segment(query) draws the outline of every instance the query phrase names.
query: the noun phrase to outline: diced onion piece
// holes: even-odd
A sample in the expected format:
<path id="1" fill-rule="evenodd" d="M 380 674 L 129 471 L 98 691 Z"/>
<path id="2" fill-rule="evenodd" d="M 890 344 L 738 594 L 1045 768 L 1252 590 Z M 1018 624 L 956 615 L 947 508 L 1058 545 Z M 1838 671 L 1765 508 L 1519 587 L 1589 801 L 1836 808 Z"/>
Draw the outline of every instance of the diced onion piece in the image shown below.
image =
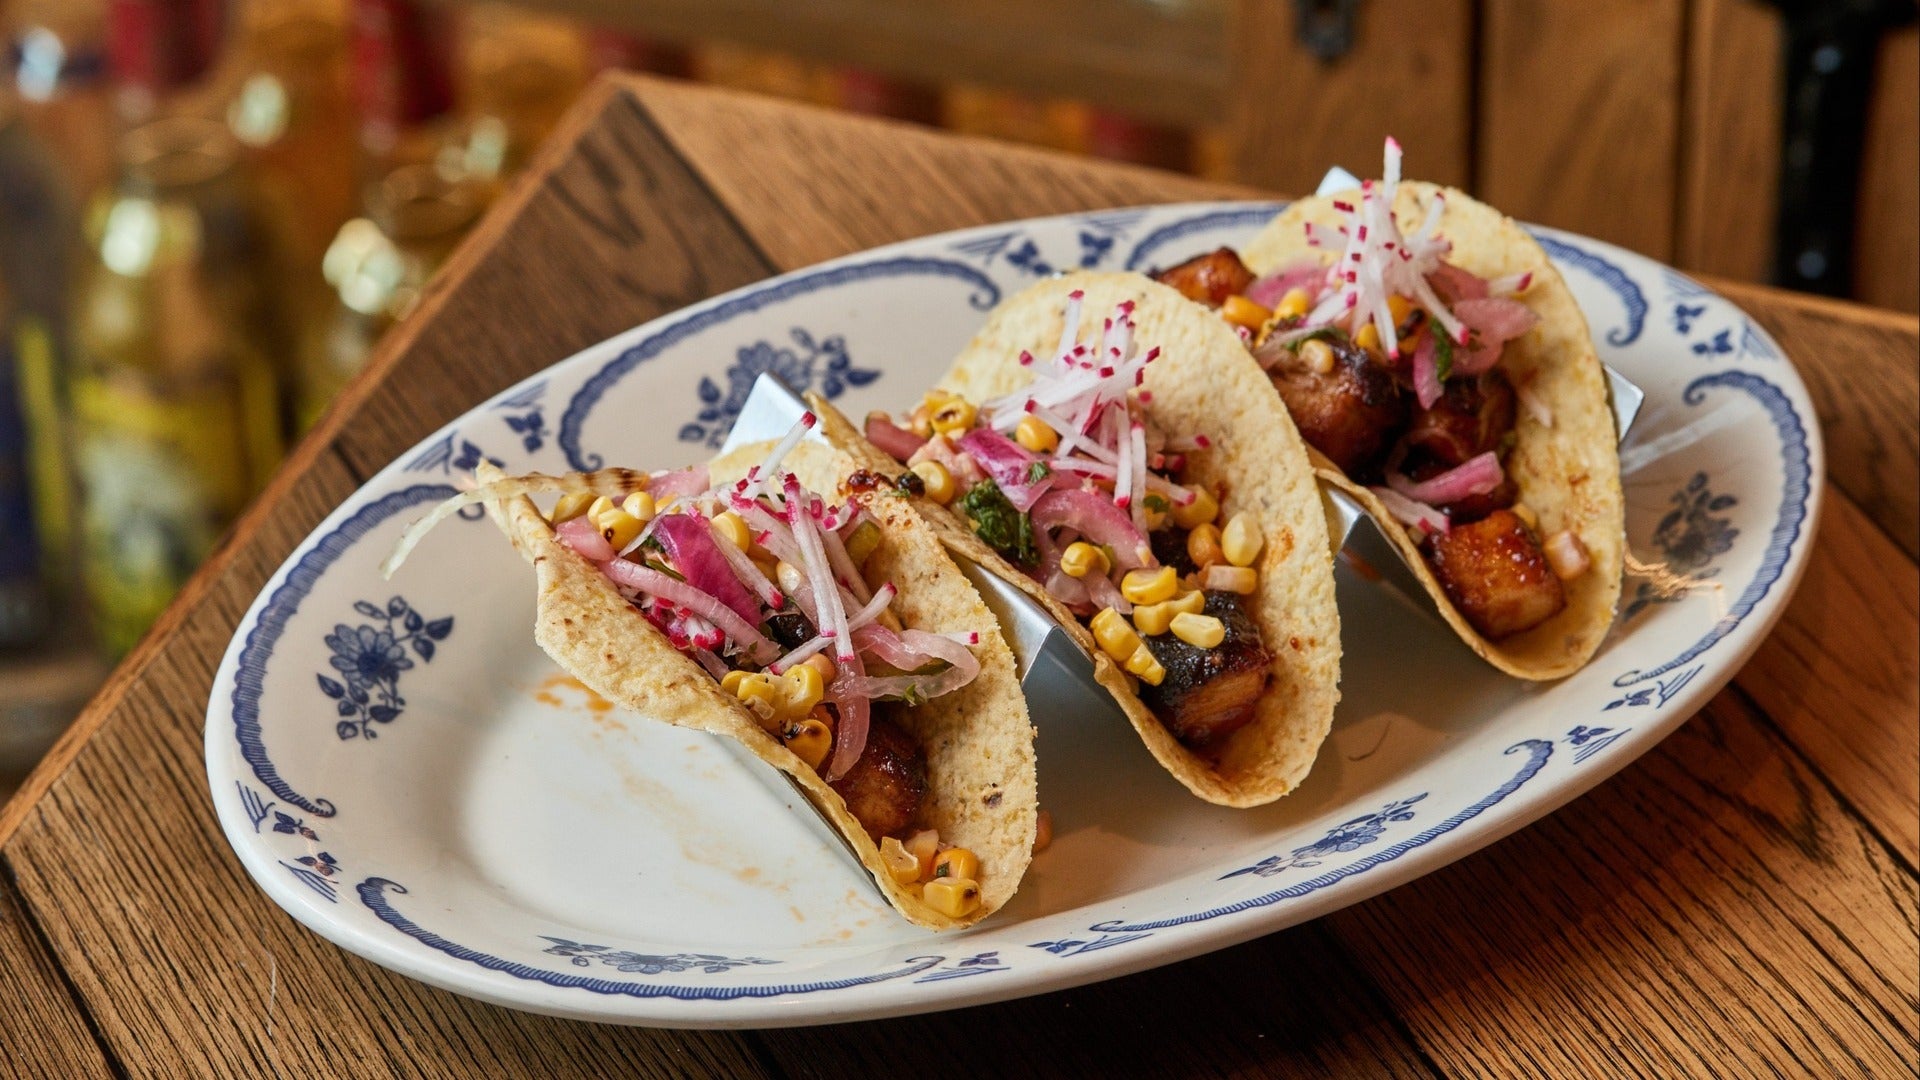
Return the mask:
<path id="1" fill-rule="evenodd" d="M 1563 530 L 1546 539 L 1543 550 L 1550 567 L 1556 576 L 1565 581 L 1579 577 L 1589 569 L 1591 562 L 1587 549 L 1577 534 L 1570 530 Z"/>
<path id="2" fill-rule="evenodd" d="M 1374 486 L 1369 489 L 1382 503 L 1393 517 L 1404 525 L 1442 534 L 1450 532 L 1450 522 L 1444 513 L 1429 505 L 1413 500 L 1387 487 Z"/>
<path id="3" fill-rule="evenodd" d="M 1397 471 L 1389 471 L 1386 476 L 1389 485 L 1395 492 L 1417 503 L 1444 505 L 1491 492 L 1498 488 L 1505 476 L 1495 451 L 1487 451 L 1456 467 L 1417 484 Z"/>

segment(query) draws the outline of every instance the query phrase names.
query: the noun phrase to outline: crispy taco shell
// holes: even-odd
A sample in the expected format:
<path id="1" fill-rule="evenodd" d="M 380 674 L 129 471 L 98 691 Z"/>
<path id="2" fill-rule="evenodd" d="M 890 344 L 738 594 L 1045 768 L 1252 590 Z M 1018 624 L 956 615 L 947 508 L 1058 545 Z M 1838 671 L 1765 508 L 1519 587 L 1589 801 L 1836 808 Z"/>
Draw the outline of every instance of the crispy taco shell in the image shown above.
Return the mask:
<path id="1" fill-rule="evenodd" d="M 842 835 L 893 906 L 909 921 L 931 930 L 950 930 L 973 924 L 998 909 L 1013 895 L 1031 859 L 1038 813 L 1033 735 L 1011 655 L 989 610 L 943 549 L 937 534 L 906 500 L 882 495 L 866 502 L 883 536 L 867 567 L 899 588 L 892 609 L 906 625 L 934 632 L 980 631 L 980 674 L 966 686 L 916 707 L 877 703 L 876 708 L 915 737 L 926 759 L 928 786 L 915 825 L 938 830 L 942 842 L 972 850 L 980 860 L 981 905 L 962 919 L 952 919 L 928 906 L 888 874 L 878 849 L 835 790 L 772 735 L 700 665 L 680 652 L 593 565 L 561 544 L 533 502 L 522 495 L 490 506 L 494 518 L 535 569 L 538 585 L 535 639 L 562 668 L 608 700 L 642 715 L 732 738 L 765 762 L 790 776 Z M 802 442 L 783 462 L 807 489 L 831 498 L 844 498 L 843 480 L 856 467 L 846 454 L 815 442 Z M 714 480 L 736 478 L 767 455 L 765 445 L 745 449 L 713 463 Z"/>
<path id="2" fill-rule="evenodd" d="M 1030 577 L 1009 564 L 951 511 L 921 500 L 955 551 L 1001 576 L 1041 603 L 1093 659 L 1096 679 L 1110 691 L 1155 759 L 1193 793 L 1214 804 L 1242 807 L 1266 804 L 1291 792 L 1304 779 L 1328 730 L 1339 695 L 1340 631 L 1326 521 L 1304 445 L 1286 412 L 1234 332 L 1212 314 L 1164 286 L 1132 273 L 1075 273 L 1041 282 L 1000 304 L 939 385 L 977 403 L 1018 389 L 1032 378 L 1017 359 L 1023 350 L 1047 355 L 1060 340 L 1068 293 L 1081 289 L 1091 329 L 1121 301 L 1135 301 L 1136 342 L 1163 350 L 1146 368 L 1144 388 L 1153 394 L 1149 410 L 1169 433 L 1206 432 L 1215 448 L 1195 454 L 1184 479 L 1219 489 L 1223 516 L 1244 510 L 1256 515 L 1266 541 L 1259 560 L 1259 587 L 1247 606 L 1273 659 L 1267 686 L 1251 723 L 1231 734 L 1213 756 L 1197 753 L 1179 742 L 1142 701 L 1124 672 L 1101 650 L 1086 627 Z M 843 443 L 856 436 L 842 417 L 827 411 L 829 436 Z M 868 444 L 863 453 L 895 473 L 899 465 Z"/>
<path id="3" fill-rule="evenodd" d="M 1605 375 L 1578 304 L 1541 246 L 1510 218 L 1457 190 L 1409 180 L 1400 184 L 1393 213 L 1403 232 L 1412 233 L 1423 222 L 1434 199 L 1444 196 L 1445 206 L 1437 230 L 1453 244 L 1448 261 L 1486 280 L 1532 272 L 1531 286 L 1519 298 L 1540 316 L 1536 328 L 1504 346 L 1500 365 L 1516 386 L 1527 386 L 1551 411 L 1552 427 L 1544 426 L 1522 409 L 1515 431 L 1517 442 L 1505 465 L 1518 486 L 1520 499 L 1537 514 L 1542 537 L 1570 528 L 1588 549 L 1590 569 L 1566 584 L 1567 604 L 1561 612 L 1535 628 L 1494 643 L 1478 634 L 1449 600 L 1416 545 L 1376 496 L 1315 451 L 1319 473 L 1359 499 L 1401 551 L 1449 624 L 1468 645 L 1498 669 L 1521 678 L 1547 681 L 1573 673 L 1592 657 L 1610 629 L 1620 594 L 1625 546 L 1624 516 L 1615 427 Z M 1306 244 L 1306 223 L 1333 228 L 1344 219 L 1332 202 L 1357 198 L 1353 192 L 1298 200 L 1281 213 L 1241 253 L 1249 269 L 1260 275 L 1309 257 L 1331 262 L 1335 253 Z"/>

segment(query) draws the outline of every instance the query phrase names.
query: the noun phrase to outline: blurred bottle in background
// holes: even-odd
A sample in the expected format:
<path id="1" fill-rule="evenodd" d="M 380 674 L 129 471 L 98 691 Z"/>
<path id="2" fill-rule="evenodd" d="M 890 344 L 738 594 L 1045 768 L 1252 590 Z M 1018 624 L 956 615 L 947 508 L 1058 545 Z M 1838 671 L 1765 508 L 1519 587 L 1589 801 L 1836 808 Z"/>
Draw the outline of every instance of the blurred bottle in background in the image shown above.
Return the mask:
<path id="1" fill-rule="evenodd" d="M 456 86 L 463 117 L 459 138 L 440 162 L 444 174 L 480 186 L 482 200 L 491 202 L 525 166 L 584 87 L 589 73 L 588 45 L 573 23 L 500 4 L 484 4 L 470 8 L 461 27 Z"/>
<path id="2" fill-rule="evenodd" d="M 358 121 L 349 83 L 347 13 L 343 0 L 248 0 L 238 8 L 239 26 L 225 83 L 230 89 L 224 114 L 228 128 L 241 145 L 246 177 L 257 195 L 271 237 L 273 290 L 289 333 L 289 346 L 274 351 L 276 373 L 282 385 L 284 417 L 291 432 L 303 408 L 296 342 L 310 337 L 331 313 L 333 295 L 320 271 L 324 255 L 336 232 L 354 213 L 357 198 L 356 132 Z"/>
<path id="3" fill-rule="evenodd" d="M 5 6 L 7 73 L 17 96 L 21 121 L 47 151 L 59 170 L 62 190 L 74 204 L 103 187 L 112 175 L 112 134 L 115 128 L 112 88 L 107 73 L 104 0 L 15 0 Z"/>
<path id="4" fill-rule="evenodd" d="M 83 576 L 100 644 L 116 655 L 132 646 L 270 474 L 282 450 L 280 396 L 270 358 L 279 337 L 271 304 L 267 231 L 240 172 L 241 147 L 225 124 L 206 114 L 214 102 L 204 80 L 214 61 L 218 7 L 195 0 L 115 0 L 109 24 L 117 100 L 128 125 L 116 144 L 116 178 L 92 203 L 86 216 L 87 255 L 74 290 L 72 386 Z"/>

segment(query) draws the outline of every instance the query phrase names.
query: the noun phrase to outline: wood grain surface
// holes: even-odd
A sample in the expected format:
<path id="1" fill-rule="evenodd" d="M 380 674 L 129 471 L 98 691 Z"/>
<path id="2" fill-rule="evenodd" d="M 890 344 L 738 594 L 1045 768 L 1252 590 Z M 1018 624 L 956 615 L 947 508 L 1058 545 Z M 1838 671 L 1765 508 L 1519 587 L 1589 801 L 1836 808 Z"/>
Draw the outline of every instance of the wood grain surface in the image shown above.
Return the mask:
<path id="1" fill-rule="evenodd" d="M 1733 295 L 1779 335 L 1813 385 L 1833 450 L 1827 510 L 1802 591 L 1737 682 L 1660 747 L 1560 813 L 1459 864 L 1328 918 L 1210 956 L 1100 985 L 950 1014 L 793 1031 L 723 1033 L 631 1030 L 533 1017 L 433 990 L 350 956 L 297 925 L 254 888 L 223 841 L 205 790 L 200 728 L 215 665 L 244 609 L 284 554 L 369 473 L 471 403 L 599 338 L 716 291 L 847 251 L 962 225 L 1058 211 L 1245 192 L 664 84 L 625 79 L 598 84 L 524 183 L 460 251 L 424 305 L 375 359 L 0 819 L 0 1070 L 27 1075 L 808 1076 L 992 1071 L 1023 1075 L 1910 1075 L 1920 1041 L 1915 757 L 1920 755 L 1920 573 L 1914 562 L 1916 412 L 1909 402 L 1920 332 L 1912 320 L 1752 288 Z"/>
<path id="2" fill-rule="evenodd" d="M 1226 112 L 1234 175 L 1245 182 L 1280 191 L 1311 192 L 1332 163 L 1366 176 L 1378 173 L 1384 137 L 1394 134 L 1408 147 L 1407 174 L 1442 183 L 1465 186 L 1470 178 L 1474 98 L 1474 5 L 1465 0 L 1374 0 L 1358 6 L 1352 49 L 1333 61 L 1319 60 L 1300 43 L 1296 28 L 1301 6 L 1288 0 L 1238 0 L 1230 41 L 1233 72 Z"/>
<path id="3" fill-rule="evenodd" d="M 1483 6 L 1477 194 L 1518 219 L 1574 230 L 1669 262 L 1672 253 L 1684 11 L 1682 0 L 1593 0 L 1580 4 L 1541 0 L 1488 0 Z"/>

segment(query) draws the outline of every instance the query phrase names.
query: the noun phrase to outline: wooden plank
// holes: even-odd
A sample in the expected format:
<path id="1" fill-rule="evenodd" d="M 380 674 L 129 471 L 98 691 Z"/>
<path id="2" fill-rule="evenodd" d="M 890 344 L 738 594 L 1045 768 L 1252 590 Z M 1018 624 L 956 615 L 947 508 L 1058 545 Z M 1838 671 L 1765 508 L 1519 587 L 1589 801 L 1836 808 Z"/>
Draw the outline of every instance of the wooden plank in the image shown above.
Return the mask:
<path id="1" fill-rule="evenodd" d="M 1574 4 L 1543 0 L 1487 0 L 1483 8 L 1476 177 L 1479 195 L 1515 218 L 1572 230 L 1626 246 L 1666 262 L 1673 251 L 1683 0 L 1611 0 Z"/>
<path id="2" fill-rule="evenodd" d="M 853 1039 L 846 1028 L 789 1029 L 762 1033 L 770 1060 L 797 1077 L 856 1075 L 933 1076 L 951 1069 L 960 1046 L 969 1072 L 989 1076 L 1046 1077 L 1303 1076 L 1429 1077 L 1438 1075 L 1354 972 L 1351 961 L 1317 924 L 1295 928 L 1169 968 L 1012 1003 L 864 1024 Z M 1150 1020 L 1141 1010 L 1150 1001 Z"/>
<path id="3" fill-rule="evenodd" d="M 1738 677 L 1739 684 L 1861 815 L 1914 867 L 1920 867 L 1920 772 L 1912 767 L 1920 755 L 1920 649 L 1920 570 L 1843 495 L 1831 491 L 1806 576 L 1779 624 Z"/>
<path id="4" fill-rule="evenodd" d="M 1861 213 L 1857 238 L 1856 297 L 1867 303 L 1909 312 L 1920 311 L 1920 186 L 1915 179 L 1920 173 L 1920 27 L 1910 26 L 1884 40 L 1877 60 L 1876 84 L 1865 137 Z"/>
<path id="5" fill-rule="evenodd" d="M 1837 301 L 1722 281 L 1709 281 L 1710 285 L 1749 311 L 1782 345 L 1812 396 L 1827 445 L 1829 478 L 1867 513 L 1910 558 L 1920 558 L 1920 433 L 1912 419 L 1920 413 L 1920 320 Z"/>
<path id="6" fill-rule="evenodd" d="M 10 882 L 0 876 L 0 959 L 0 1033 L 0 1075 L 19 1077 L 113 1077 L 114 1068 L 88 1027 L 88 1019 L 64 983 L 60 970 L 39 939 Z"/>
<path id="7" fill-rule="evenodd" d="M 885 0 L 816 0 L 800 4 L 755 0 L 531 0 L 531 4 L 674 41 L 719 41 L 778 51 L 814 61 L 853 66 L 933 84 L 970 83 L 1003 88 L 1036 98 L 1071 97 L 1154 120 L 1190 125 L 1217 122 L 1227 92 L 1226 32 L 1228 0 L 1189 0 L 1178 4 L 1064 0 L 1036 4 L 1021 0 L 926 0 L 908 5 Z"/>
<path id="8" fill-rule="evenodd" d="M 1371 0 L 1359 6 L 1352 51 L 1329 63 L 1316 59 L 1300 44 L 1296 28 L 1298 5 L 1289 0 L 1238 0 L 1230 38 L 1233 76 L 1225 115 L 1234 177 L 1244 182 L 1292 193 L 1312 192 L 1329 166 L 1339 164 L 1363 176 L 1378 175 L 1384 137 L 1395 134 L 1407 148 L 1406 175 L 1461 186 L 1468 185 L 1471 167 L 1473 4 L 1466 0 Z"/>
<path id="9" fill-rule="evenodd" d="M 633 79 L 630 84 L 665 133 L 773 262 L 782 270 L 932 232 L 1044 214 L 1187 199 L 1255 197 L 1252 191 L 1133 167 L 1093 162 L 1025 148 L 958 140 L 904 124 L 863 117 L 848 117 L 735 94 L 722 94 L 659 80 Z M 767 183 L 768 175 L 808 177 L 807 183 Z"/>
<path id="10" fill-rule="evenodd" d="M 1689 10 L 1680 161 L 1681 174 L 1675 257 L 1682 268 L 1752 281 L 1767 279 L 1772 257 L 1772 216 L 1777 197 L 1782 111 L 1781 22 L 1776 8 L 1753 0 L 1695 0 Z"/>
<path id="11" fill-rule="evenodd" d="M 1840 806 L 1826 782 L 1731 691 L 1645 757 L 1575 804 L 1483 853 L 1327 920 L 1444 1071 L 1458 1075 L 1647 1076 L 1907 1075 L 1920 1048 L 1919 929 L 1914 875 Z"/>
<path id="12" fill-rule="evenodd" d="M 337 444 L 360 475 L 369 476 L 415 442 L 486 396 L 611 335 L 710 296 L 768 276 L 773 268 L 657 133 L 652 123 L 617 81 L 603 81 L 574 112 L 531 176 L 462 244 L 417 313 L 384 340 L 363 377 L 343 395 Z"/>

